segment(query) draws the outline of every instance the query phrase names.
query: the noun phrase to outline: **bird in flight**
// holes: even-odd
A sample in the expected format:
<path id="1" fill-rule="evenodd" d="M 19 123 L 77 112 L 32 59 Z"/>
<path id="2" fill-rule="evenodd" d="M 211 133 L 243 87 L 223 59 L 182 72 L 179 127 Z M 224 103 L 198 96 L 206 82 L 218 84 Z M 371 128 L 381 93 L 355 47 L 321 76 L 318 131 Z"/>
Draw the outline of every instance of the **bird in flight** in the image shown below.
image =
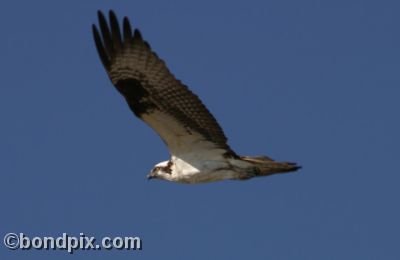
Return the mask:
<path id="1" fill-rule="evenodd" d="M 277 162 L 266 156 L 241 156 L 235 153 L 229 146 L 224 132 L 213 116 L 197 96 L 171 73 L 163 60 L 159 58 L 142 36 L 138 29 L 132 30 L 128 18 L 124 17 L 121 31 L 115 12 L 109 11 L 109 23 L 100 10 L 98 14 L 99 30 L 94 24 L 92 28 L 95 44 L 102 63 L 112 83 L 124 98 L 135 115 L 156 131 L 167 146 L 171 155 L 169 160 L 156 164 L 147 177 L 182 183 L 205 183 L 223 180 L 246 180 L 251 178 L 295 171 L 302 167 L 294 163 L 286 162 Z"/>

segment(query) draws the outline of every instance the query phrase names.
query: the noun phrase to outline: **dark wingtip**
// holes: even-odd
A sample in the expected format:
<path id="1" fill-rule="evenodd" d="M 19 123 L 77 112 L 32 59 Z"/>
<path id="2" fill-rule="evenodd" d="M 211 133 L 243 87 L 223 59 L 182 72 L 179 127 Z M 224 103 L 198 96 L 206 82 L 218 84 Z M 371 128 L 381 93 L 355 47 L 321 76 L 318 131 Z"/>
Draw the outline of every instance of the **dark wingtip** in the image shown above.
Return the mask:
<path id="1" fill-rule="evenodd" d="M 116 15 L 114 11 L 112 10 L 110 10 L 109 13 L 109 19 L 112 26 L 113 24 L 113 23 L 117 25 L 118 25 L 118 20 Z"/>
<path id="2" fill-rule="evenodd" d="M 115 21 L 119 21 L 117 19 L 117 17 L 113 10 L 110 10 L 109 13 L 109 19 L 111 23 Z"/>
<path id="3" fill-rule="evenodd" d="M 99 10 L 97 13 L 99 25 L 101 26 L 104 25 L 102 26 L 106 25 L 108 27 L 107 19 L 106 18 L 102 11 Z"/>
<path id="4" fill-rule="evenodd" d="M 111 16 L 116 17 L 116 16 L 115 12 L 111 9 L 110 8 L 109 13 L 110 18 Z"/>
<path id="5" fill-rule="evenodd" d="M 114 49 L 117 51 L 119 51 L 120 50 L 122 46 L 122 42 L 120 29 L 119 24 L 117 17 L 113 11 L 114 10 L 110 10 L 109 13 L 109 17 L 111 32 L 111 36 L 113 44 Z"/>
<path id="6" fill-rule="evenodd" d="M 302 166 L 295 166 L 294 168 L 294 172 L 295 171 L 302 169 Z"/>
<path id="7" fill-rule="evenodd" d="M 132 37 L 132 31 L 129 19 L 126 17 L 124 17 L 123 20 L 123 29 L 124 39 L 126 40 L 130 40 Z"/>
<path id="8" fill-rule="evenodd" d="M 104 48 L 101 38 L 100 34 L 96 26 L 96 25 L 93 24 L 92 27 L 93 36 L 95 41 L 96 48 L 100 57 L 101 61 L 102 62 L 104 67 L 107 68 L 109 67 L 110 63 L 107 52 L 106 51 Z"/>
<path id="9" fill-rule="evenodd" d="M 150 44 L 146 41 L 144 41 L 145 46 L 149 49 L 151 49 L 151 48 Z"/>
<path id="10" fill-rule="evenodd" d="M 302 166 L 298 165 L 295 163 L 287 163 L 290 167 L 291 165 L 291 171 L 296 171 L 302 169 Z"/>
<path id="11" fill-rule="evenodd" d="M 140 29 L 136 29 L 134 30 L 134 34 L 133 38 L 136 39 L 137 39 L 141 41 L 143 40 L 141 33 L 139 30 Z"/>
<path id="12" fill-rule="evenodd" d="M 92 27 L 93 34 L 98 52 L 103 64 L 107 69 L 110 65 L 110 63 L 114 56 L 124 48 L 135 42 L 144 46 L 150 49 L 150 45 L 143 40 L 141 32 L 137 29 L 132 29 L 129 19 L 126 17 L 123 18 L 122 31 L 115 12 L 111 8 L 108 12 L 108 20 L 101 10 L 97 10 L 98 21 L 98 25 L 93 24 Z"/>
<path id="13" fill-rule="evenodd" d="M 99 11 L 98 9 L 97 14 L 99 21 L 100 19 L 105 20 L 105 17 L 102 11 L 100 9 Z"/>

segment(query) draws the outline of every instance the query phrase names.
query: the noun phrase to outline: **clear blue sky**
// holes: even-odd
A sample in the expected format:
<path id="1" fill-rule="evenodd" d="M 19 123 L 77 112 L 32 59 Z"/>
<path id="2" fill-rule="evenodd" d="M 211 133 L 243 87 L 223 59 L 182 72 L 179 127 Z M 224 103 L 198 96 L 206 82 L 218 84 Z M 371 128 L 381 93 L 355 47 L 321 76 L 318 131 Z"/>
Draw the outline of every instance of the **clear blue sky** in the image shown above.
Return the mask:
<path id="1" fill-rule="evenodd" d="M 400 259 L 399 243 L 400 153 L 400 21 L 398 1 L 317 1 L 277 1 L 174 1 L 1 1 L 0 6 L 0 72 L 0 167 L 1 237 L 8 232 L 23 232 L 30 236 L 58 236 L 64 232 L 74 236 L 82 232 L 90 236 L 141 236 L 144 247 L 142 251 L 76 251 L 74 259 Z M 128 16 L 134 26 L 138 26 L 155 51 L 166 61 L 173 73 L 199 95 L 223 127 L 233 149 L 244 155 L 265 154 L 279 160 L 296 161 L 305 167 L 297 173 L 239 182 L 230 181 L 194 186 L 158 181 L 147 181 L 145 176 L 155 163 L 168 159 L 168 152 L 156 134 L 134 116 L 108 79 L 95 50 L 91 30 L 98 9 L 105 11 L 113 8 L 119 17 Z M 0 245 L 0 259 L 73 259 L 64 251 L 11 251 Z"/>

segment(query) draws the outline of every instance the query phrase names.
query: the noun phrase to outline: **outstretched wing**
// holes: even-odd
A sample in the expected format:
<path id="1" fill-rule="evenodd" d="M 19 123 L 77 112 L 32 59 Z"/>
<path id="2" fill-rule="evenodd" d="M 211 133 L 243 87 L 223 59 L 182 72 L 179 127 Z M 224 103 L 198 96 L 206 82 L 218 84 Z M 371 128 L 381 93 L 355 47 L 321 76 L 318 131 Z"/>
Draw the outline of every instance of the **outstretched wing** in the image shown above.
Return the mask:
<path id="1" fill-rule="evenodd" d="M 136 29 L 132 32 L 128 18 L 124 17 L 122 34 L 117 19 L 113 11 L 109 12 L 110 27 L 103 14 L 99 11 L 98 13 L 100 33 L 94 24 L 93 31 L 96 46 L 102 62 L 112 82 L 120 93 L 124 96 L 129 106 L 136 116 L 140 118 L 156 131 L 164 141 L 173 155 L 177 156 L 201 150 L 220 149 L 226 156 L 235 156 L 234 152 L 229 148 L 226 137 L 216 120 L 196 95 L 191 92 L 187 87 L 174 77 L 165 64 L 151 49 L 150 45 L 142 39 L 140 32 Z"/>

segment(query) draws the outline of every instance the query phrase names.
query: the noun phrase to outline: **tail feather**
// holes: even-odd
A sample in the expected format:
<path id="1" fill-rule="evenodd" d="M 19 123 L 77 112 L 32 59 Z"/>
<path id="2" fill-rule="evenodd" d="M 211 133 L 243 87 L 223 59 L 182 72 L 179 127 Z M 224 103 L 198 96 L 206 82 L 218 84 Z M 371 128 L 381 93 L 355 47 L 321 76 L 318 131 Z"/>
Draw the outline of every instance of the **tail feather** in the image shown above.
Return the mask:
<path id="1" fill-rule="evenodd" d="M 254 167 L 256 176 L 266 176 L 279 173 L 284 173 L 296 171 L 302 167 L 296 164 L 297 163 L 287 162 L 279 162 L 275 161 L 268 157 L 264 156 L 253 156 L 255 157 L 247 156 L 246 156 L 239 157 L 244 161 L 249 163 Z"/>

